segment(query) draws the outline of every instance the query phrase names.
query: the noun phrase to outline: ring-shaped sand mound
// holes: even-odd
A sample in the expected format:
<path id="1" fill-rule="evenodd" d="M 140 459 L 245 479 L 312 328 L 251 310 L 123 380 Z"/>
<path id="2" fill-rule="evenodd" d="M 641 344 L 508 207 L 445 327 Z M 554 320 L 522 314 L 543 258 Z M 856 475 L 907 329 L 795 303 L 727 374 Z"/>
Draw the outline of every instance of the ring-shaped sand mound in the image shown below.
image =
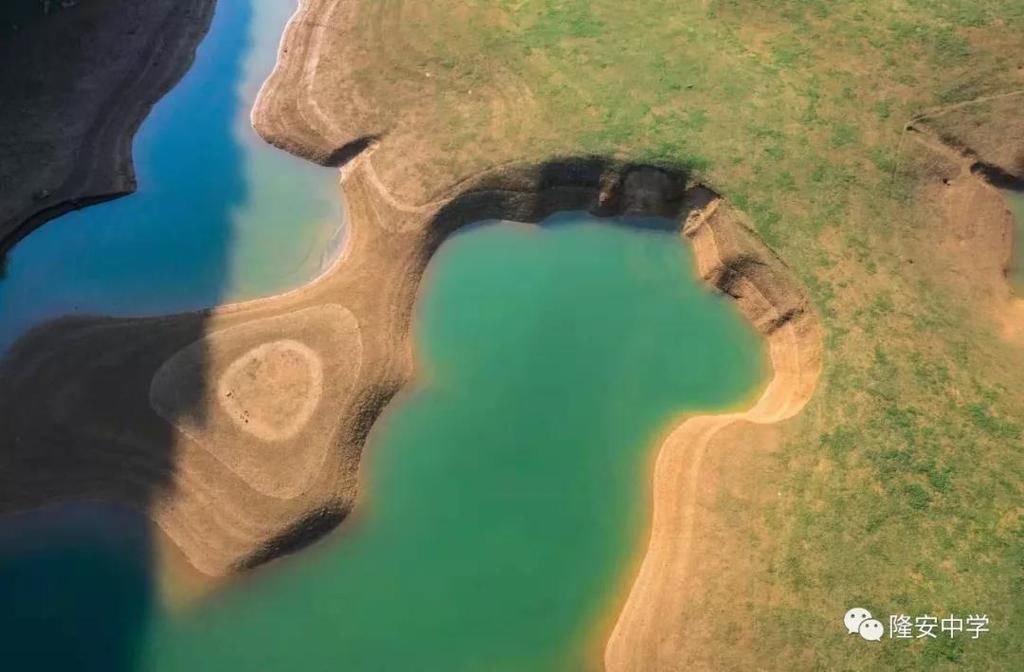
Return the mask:
<path id="1" fill-rule="evenodd" d="M 230 364 L 217 382 L 217 397 L 221 408 L 235 423 L 238 428 L 259 439 L 267 441 L 281 441 L 295 436 L 307 423 L 318 405 L 322 394 L 323 374 L 322 360 L 311 348 L 298 341 L 286 339 L 262 344 L 250 350 Z"/>
<path id="2" fill-rule="evenodd" d="M 337 304 L 326 304 L 215 331 L 175 353 L 157 371 L 150 386 L 150 405 L 160 415 L 261 494 L 282 498 L 298 497 L 310 486 L 327 455 L 327 434 L 333 432 L 338 403 L 348 400 L 362 363 L 362 344 L 357 320 L 347 308 Z M 325 397 L 333 403 L 320 403 Z"/>

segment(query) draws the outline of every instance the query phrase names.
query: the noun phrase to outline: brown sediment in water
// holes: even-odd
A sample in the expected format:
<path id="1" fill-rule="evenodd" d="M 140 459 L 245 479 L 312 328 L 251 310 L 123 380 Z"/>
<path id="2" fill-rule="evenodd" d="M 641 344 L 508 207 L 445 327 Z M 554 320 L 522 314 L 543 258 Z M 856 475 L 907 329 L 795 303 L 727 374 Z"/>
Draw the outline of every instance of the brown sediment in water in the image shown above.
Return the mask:
<path id="1" fill-rule="evenodd" d="M 131 193 L 137 188 L 131 154 L 133 136 L 151 109 L 181 78 L 193 62 L 195 51 L 210 26 L 216 0 L 151 0 L 142 4 L 131 0 L 112 0 L 104 2 L 82 2 L 66 6 L 24 22 L 16 29 L 6 25 L 0 41 L 0 91 L 4 102 L 0 107 L 0 126 L 5 132 L 0 144 L 0 256 L 39 225 L 69 211 Z"/>

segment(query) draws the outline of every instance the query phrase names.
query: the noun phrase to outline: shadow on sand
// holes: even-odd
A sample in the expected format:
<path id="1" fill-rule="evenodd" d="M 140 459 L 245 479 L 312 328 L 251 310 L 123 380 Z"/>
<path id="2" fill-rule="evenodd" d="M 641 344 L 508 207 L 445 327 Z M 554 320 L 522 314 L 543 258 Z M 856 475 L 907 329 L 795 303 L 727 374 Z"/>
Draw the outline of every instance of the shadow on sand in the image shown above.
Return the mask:
<path id="1" fill-rule="evenodd" d="M 0 366 L 0 496 L 0 667 L 6 670 L 126 672 L 137 669 L 148 620 L 157 607 L 152 564 L 156 545 L 149 517 L 142 515 L 172 488 L 175 442 L 171 425 L 154 416 L 145 437 L 103 434 L 98 428 L 112 424 L 106 413 L 153 413 L 139 385 L 114 378 L 99 352 L 89 361 L 71 361 L 61 348 L 64 339 L 87 339 L 96 322 L 72 318 L 15 343 Z M 138 217 L 188 217 L 201 206 L 204 226 L 213 227 L 206 258 L 211 286 L 226 285 L 232 236 L 230 212 L 247 198 L 241 167 L 242 155 L 234 135 L 235 111 L 239 104 L 238 86 L 248 45 L 252 12 L 248 0 L 219 0 L 216 40 L 200 58 L 217 58 L 217 82 L 203 88 L 202 119 L 171 119 L 172 126 L 192 125 L 187 138 L 162 130 L 151 152 L 174 152 L 176 161 L 162 173 L 159 166 L 150 171 L 166 183 L 159 185 L 172 200 L 134 211 Z M 52 39 L 49 19 L 69 20 L 74 11 L 39 18 L 37 0 L 20 0 L 0 10 L 0 27 L 20 23 L 18 31 L 3 30 L 2 39 L 26 43 Z M 69 371 L 69 382 L 44 390 L 20 386 L 8 375 L 13 368 L 61 381 Z M 194 320 L 176 322 L 175 342 L 198 341 L 206 332 L 206 320 L 199 314 Z M 215 200 L 188 192 L 192 170 L 211 178 L 219 198 Z M 95 427 L 60 421 L 69 407 L 96 416 Z M 32 69 L 31 50 L 8 41 L 12 54 L 24 53 L 26 62 L 5 62 L 4 68 Z M 124 330 L 127 356 L 146 347 L 146 342 L 130 343 L 136 332 Z M 5 103 L 32 104 L 33 91 L 5 91 L 3 95 L 23 96 L 23 100 L 5 99 Z M 184 400 L 180 412 L 201 413 L 200 406 Z M 105 16 L 117 21 L 116 3 L 108 3 L 114 10 Z M 153 187 L 140 175 L 140 188 Z M 123 199 L 128 207 L 140 194 Z M 81 14 L 94 22 L 97 12 Z M 83 25 L 83 50 L 89 26 Z M 119 221 L 131 227 L 131 217 Z M 174 249 L 173 235 L 166 243 Z"/>

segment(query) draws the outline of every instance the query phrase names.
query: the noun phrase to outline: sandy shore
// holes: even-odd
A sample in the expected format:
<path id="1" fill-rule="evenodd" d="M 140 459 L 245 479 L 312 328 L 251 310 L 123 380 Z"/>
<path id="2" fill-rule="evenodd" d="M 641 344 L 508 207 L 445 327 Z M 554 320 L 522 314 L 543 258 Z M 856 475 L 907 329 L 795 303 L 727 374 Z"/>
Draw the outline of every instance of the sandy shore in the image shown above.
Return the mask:
<path id="1" fill-rule="evenodd" d="M 607 643 L 604 662 L 607 670 L 674 670 L 685 661 L 694 591 L 700 588 L 687 583 L 688 571 L 697 560 L 695 532 L 699 512 L 697 504 L 702 464 L 713 439 L 725 429 L 740 422 L 766 426 L 795 416 L 812 396 L 822 368 L 822 335 L 819 323 L 806 297 L 782 264 L 756 240 L 724 203 L 716 202 L 688 222 L 683 232 L 692 242 L 702 278 L 711 285 L 733 296 L 743 313 L 766 339 L 774 376 L 754 406 L 745 412 L 691 417 L 673 430 L 659 449 L 653 475 L 653 518 L 646 554 Z M 716 442 L 714 450 L 729 451 L 729 440 Z"/>

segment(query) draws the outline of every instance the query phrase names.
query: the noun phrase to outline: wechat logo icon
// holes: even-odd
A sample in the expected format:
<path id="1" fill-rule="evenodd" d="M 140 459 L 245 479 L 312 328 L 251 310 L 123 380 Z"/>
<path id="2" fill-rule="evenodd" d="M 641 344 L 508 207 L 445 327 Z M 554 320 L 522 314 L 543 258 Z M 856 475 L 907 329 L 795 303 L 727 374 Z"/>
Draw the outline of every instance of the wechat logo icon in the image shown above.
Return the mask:
<path id="1" fill-rule="evenodd" d="M 881 622 L 873 618 L 869 611 L 860 607 L 855 607 L 847 611 L 843 620 L 849 634 L 859 634 L 864 640 L 871 641 L 880 641 L 884 635 L 884 627 Z"/>

